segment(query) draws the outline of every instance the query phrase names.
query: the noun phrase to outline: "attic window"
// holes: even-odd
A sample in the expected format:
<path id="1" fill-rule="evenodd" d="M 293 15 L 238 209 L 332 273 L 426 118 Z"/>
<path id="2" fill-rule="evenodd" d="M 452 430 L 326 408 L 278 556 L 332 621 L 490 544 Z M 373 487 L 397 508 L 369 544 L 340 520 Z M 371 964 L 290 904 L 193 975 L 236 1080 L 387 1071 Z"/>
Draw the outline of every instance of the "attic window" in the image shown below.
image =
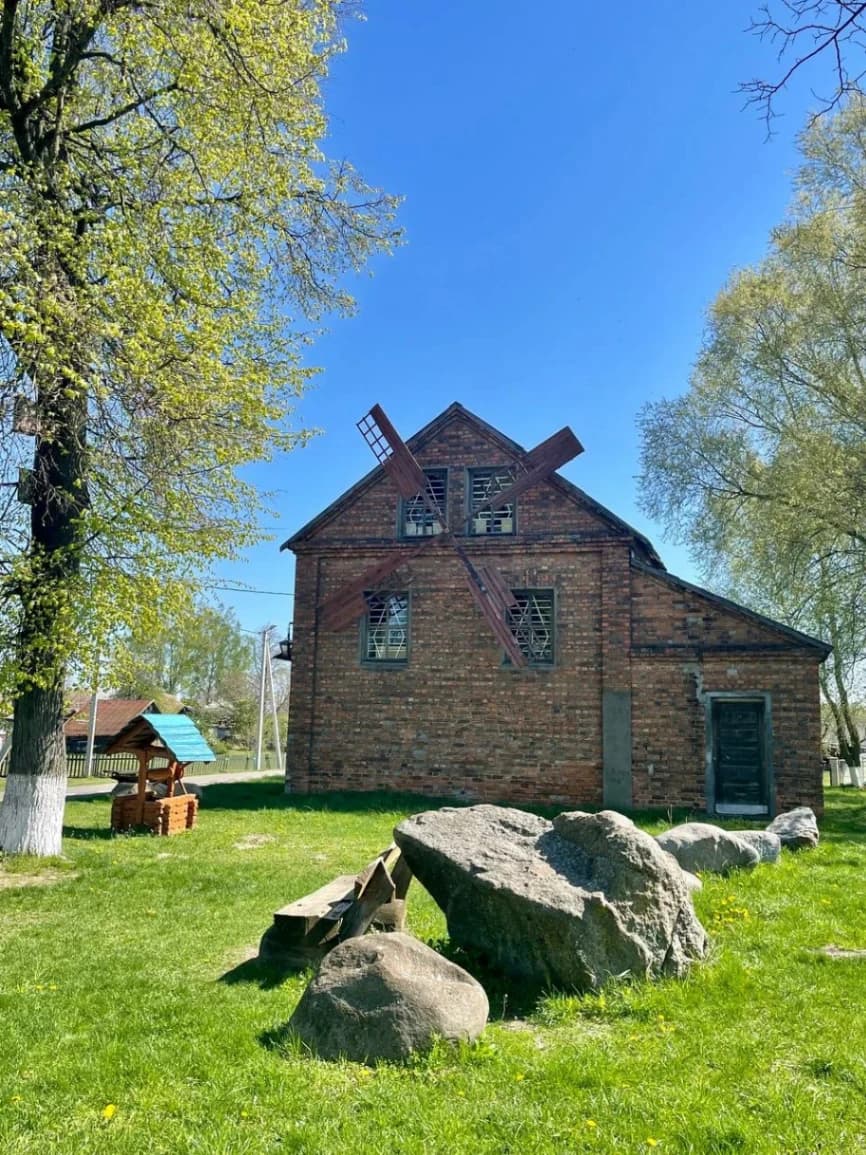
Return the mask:
<path id="1" fill-rule="evenodd" d="M 470 534 L 475 535 L 507 535 L 515 533 L 515 507 L 512 501 L 498 508 L 478 508 L 508 488 L 514 483 L 514 471 L 508 467 L 496 467 L 469 470 L 470 520 Z"/>
<path id="2" fill-rule="evenodd" d="M 409 592 L 378 591 L 365 593 L 368 610 L 364 621 L 362 659 L 370 663 L 386 662 L 406 663 L 408 659 L 409 619 Z"/>
<path id="3" fill-rule="evenodd" d="M 413 497 L 401 501 L 400 523 L 402 537 L 433 536 L 443 532 L 443 523 L 425 503 L 423 496 L 419 494 Z M 432 468 L 423 470 L 427 481 L 427 498 L 444 514 L 446 508 L 447 494 L 447 468 Z"/>
<path id="4" fill-rule="evenodd" d="M 530 664 L 534 666 L 552 665 L 554 661 L 554 589 L 513 589 L 512 593 L 518 603 L 508 610 L 509 625 L 517 643 Z"/>

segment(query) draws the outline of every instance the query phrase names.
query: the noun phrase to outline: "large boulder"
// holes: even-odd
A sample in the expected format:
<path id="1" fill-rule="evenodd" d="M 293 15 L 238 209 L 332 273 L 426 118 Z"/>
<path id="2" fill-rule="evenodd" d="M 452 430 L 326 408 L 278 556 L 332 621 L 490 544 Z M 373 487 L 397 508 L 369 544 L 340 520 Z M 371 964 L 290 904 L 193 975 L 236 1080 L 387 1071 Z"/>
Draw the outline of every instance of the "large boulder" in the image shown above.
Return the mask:
<path id="1" fill-rule="evenodd" d="M 369 935 L 345 941 L 328 954 L 302 996 L 288 1025 L 292 1032 L 320 1058 L 331 1059 L 344 1058 L 373 1064 L 378 1060 L 404 1060 L 414 1052 L 428 1051 L 436 1038 L 457 1041 L 473 1041 L 485 1027 L 489 1010 L 487 997 L 481 985 L 464 970 L 410 936 L 397 932 Z"/>
<path id="2" fill-rule="evenodd" d="M 773 863 L 778 862 L 781 852 L 781 841 L 778 835 L 767 830 L 761 831 L 751 830 L 736 831 L 737 837 L 755 848 L 759 855 L 760 863 Z"/>
<path id="3" fill-rule="evenodd" d="M 683 975 L 692 960 L 702 958 L 706 949 L 706 934 L 698 921 L 681 871 L 650 837 L 616 812 L 561 814 L 553 823 L 516 809 L 481 805 L 463 809 L 449 808 L 419 814 L 398 824 L 394 836 L 410 868 L 445 912 L 451 941 L 481 953 L 490 963 L 512 977 L 535 986 L 583 990 L 597 988 L 612 976 Z"/>
<path id="4" fill-rule="evenodd" d="M 765 828 L 780 838 L 782 846 L 791 850 L 812 849 L 817 847 L 819 839 L 817 821 L 814 811 L 808 807 L 799 807 L 779 815 Z"/>
<path id="5" fill-rule="evenodd" d="M 758 851 L 735 834 L 706 823 L 695 822 L 682 824 L 667 831 L 657 837 L 658 844 L 675 858 L 683 870 L 693 873 L 700 871 L 724 874 L 732 869 L 754 867 L 761 860 Z"/>

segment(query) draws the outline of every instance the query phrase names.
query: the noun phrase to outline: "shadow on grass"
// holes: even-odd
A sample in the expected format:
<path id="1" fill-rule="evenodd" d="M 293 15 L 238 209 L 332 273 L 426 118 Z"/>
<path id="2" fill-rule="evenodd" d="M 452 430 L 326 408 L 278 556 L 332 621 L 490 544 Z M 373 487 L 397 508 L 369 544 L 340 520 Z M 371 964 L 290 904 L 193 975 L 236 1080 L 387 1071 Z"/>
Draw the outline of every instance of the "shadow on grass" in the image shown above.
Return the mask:
<path id="1" fill-rule="evenodd" d="M 264 1049 L 285 1056 L 299 1049 L 296 1038 L 288 1023 L 284 1023 L 280 1026 L 263 1031 L 258 1035 L 258 1041 Z"/>
<path id="2" fill-rule="evenodd" d="M 264 961 L 257 955 L 252 958 L 243 961 L 220 976 L 217 981 L 229 985 L 241 983 L 250 983 L 258 985 L 262 990 L 269 990 L 280 986 L 287 978 L 296 976 L 309 969 L 309 964 L 300 965 L 282 964 L 272 961 Z"/>
<path id="3" fill-rule="evenodd" d="M 461 947 L 447 938 L 426 941 L 426 945 L 467 972 L 481 984 L 487 995 L 489 1003 L 489 1021 L 493 1022 L 527 1018 L 536 1010 L 539 1002 L 548 992 L 541 987 L 525 981 L 511 978 L 490 965 L 481 953 Z"/>
<path id="4" fill-rule="evenodd" d="M 105 841 L 116 837 L 115 833 L 109 828 L 105 827 L 90 827 L 68 826 L 64 825 L 62 829 L 62 837 L 73 840 L 90 841 Z"/>

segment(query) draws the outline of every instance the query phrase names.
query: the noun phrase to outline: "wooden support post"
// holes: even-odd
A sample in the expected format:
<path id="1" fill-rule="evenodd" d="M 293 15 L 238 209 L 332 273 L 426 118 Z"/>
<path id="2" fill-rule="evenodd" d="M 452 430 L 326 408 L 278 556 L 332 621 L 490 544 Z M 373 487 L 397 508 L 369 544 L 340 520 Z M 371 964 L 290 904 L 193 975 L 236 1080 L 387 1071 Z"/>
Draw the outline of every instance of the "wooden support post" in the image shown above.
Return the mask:
<path id="1" fill-rule="evenodd" d="M 147 777 L 148 755 L 147 751 L 139 751 L 138 755 L 139 763 L 138 788 L 137 825 L 144 825 L 144 813 L 146 797 L 147 783 Z"/>

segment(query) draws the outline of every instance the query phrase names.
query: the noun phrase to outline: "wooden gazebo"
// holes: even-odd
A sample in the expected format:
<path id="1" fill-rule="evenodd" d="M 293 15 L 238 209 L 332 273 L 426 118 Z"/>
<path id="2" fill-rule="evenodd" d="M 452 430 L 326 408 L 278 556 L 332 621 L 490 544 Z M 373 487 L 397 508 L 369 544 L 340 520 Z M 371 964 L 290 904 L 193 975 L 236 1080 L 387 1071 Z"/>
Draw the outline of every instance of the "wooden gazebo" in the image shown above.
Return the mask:
<path id="1" fill-rule="evenodd" d="M 167 835 L 177 833 L 195 826 L 198 799 L 183 790 L 182 779 L 186 768 L 190 763 L 215 762 L 215 756 L 196 726 L 186 715 L 143 713 L 132 719 L 120 732 L 107 749 L 107 753 L 135 753 L 139 763 L 137 794 L 114 798 L 110 823 L 113 830 L 124 830 L 136 826 L 148 826 L 154 833 Z M 166 783 L 166 797 L 157 799 L 148 789 L 148 781 Z M 156 760 L 163 764 L 152 765 Z"/>

